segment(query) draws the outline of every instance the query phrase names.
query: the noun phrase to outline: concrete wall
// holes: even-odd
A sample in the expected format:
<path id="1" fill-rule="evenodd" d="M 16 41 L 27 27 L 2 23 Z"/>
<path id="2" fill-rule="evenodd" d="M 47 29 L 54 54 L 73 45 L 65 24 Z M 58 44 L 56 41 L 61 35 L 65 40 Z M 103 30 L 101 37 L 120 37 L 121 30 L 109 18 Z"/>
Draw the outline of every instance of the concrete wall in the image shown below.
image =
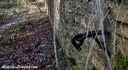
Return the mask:
<path id="1" fill-rule="evenodd" d="M 53 14 L 50 14 L 49 18 L 51 18 L 51 23 L 53 23 L 53 21 L 55 21 L 56 28 L 56 32 L 57 38 L 63 49 L 64 53 L 65 53 L 69 56 L 72 56 L 76 61 L 78 66 L 83 70 L 91 70 L 95 67 L 98 70 L 108 70 L 113 69 L 114 63 L 114 55 L 116 54 L 116 50 L 120 48 L 122 52 L 125 56 L 128 52 L 128 43 L 127 45 L 128 39 L 128 17 L 127 13 L 128 7 L 127 1 L 124 1 L 121 6 L 122 7 L 118 6 L 122 3 L 118 2 L 102 0 L 57 0 L 59 1 L 54 4 L 50 4 L 50 8 L 52 7 L 54 10 L 54 14 L 52 9 L 48 11 L 52 13 Z M 71 38 L 72 40 L 73 35 L 86 32 L 89 31 L 94 31 L 97 30 L 101 30 L 108 31 L 112 34 L 108 35 L 105 35 L 97 36 L 101 42 L 102 44 L 106 46 L 105 50 L 98 45 L 94 40 L 93 38 L 89 38 L 85 40 L 83 45 L 81 46 L 82 50 L 83 51 L 78 52 L 75 48 L 71 43 Z M 109 55 L 109 57 L 107 56 L 105 55 Z M 92 45 L 92 50 L 91 48 Z M 89 60 L 88 58 L 89 55 Z"/>

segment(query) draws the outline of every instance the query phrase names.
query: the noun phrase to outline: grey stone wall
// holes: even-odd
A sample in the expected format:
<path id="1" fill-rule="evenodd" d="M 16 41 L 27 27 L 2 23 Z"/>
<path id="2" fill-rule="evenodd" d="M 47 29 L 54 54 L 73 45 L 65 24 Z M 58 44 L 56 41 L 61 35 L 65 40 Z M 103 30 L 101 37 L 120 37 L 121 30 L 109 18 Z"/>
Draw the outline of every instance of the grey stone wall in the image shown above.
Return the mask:
<path id="1" fill-rule="evenodd" d="M 128 19 L 127 10 L 128 6 L 127 2 L 123 2 L 120 8 L 120 4 L 122 3 L 118 2 L 102 0 L 59 0 L 56 2 L 57 3 L 48 7 L 54 7 L 54 13 L 50 10 L 48 11 L 52 13 L 50 13 L 51 23 L 53 23 L 53 21 L 56 21 L 55 26 L 56 24 L 56 32 L 57 38 L 63 49 L 64 53 L 68 55 L 68 56 L 72 56 L 76 61 L 78 66 L 83 70 L 91 70 L 95 67 L 98 70 L 110 70 L 113 68 L 114 60 L 114 56 L 116 52 L 117 49 L 121 49 L 124 55 L 128 53 L 127 40 L 128 42 L 128 30 L 127 32 L 128 24 Z M 99 30 L 108 31 L 111 33 L 108 35 L 104 34 L 100 36 L 97 36 L 101 43 L 106 47 L 105 50 L 98 45 L 94 40 L 93 38 L 88 38 L 85 40 L 83 45 L 81 46 L 82 50 L 83 51 L 78 52 L 75 48 L 71 43 L 71 38 L 72 40 L 73 35 L 90 31 L 97 31 Z M 54 15 L 54 20 L 52 19 L 53 17 Z M 110 56 L 105 56 L 108 55 Z M 89 55 L 89 60 L 88 58 Z M 119 8 L 119 12 L 118 10 Z M 116 28 L 116 32 L 115 30 Z"/>

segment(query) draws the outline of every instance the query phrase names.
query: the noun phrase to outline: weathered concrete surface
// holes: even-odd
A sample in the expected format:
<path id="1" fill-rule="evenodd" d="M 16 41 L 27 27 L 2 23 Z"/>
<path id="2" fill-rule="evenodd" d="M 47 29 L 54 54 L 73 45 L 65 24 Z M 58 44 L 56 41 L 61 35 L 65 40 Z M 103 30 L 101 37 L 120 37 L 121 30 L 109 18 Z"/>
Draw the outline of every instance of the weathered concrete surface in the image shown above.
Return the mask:
<path id="1" fill-rule="evenodd" d="M 117 49 L 120 49 L 124 55 L 127 55 L 128 53 L 128 39 L 124 38 L 123 40 L 123 37 L 119 35 L 118 37 L 117 35 Z"/>
<path id="2" fill-rule="evenodd" d="M 117 34 L 123 37 L 128 39 L 128 25 L 121 23 L 123 24 L 119 23 L 117 26 Z"/>
<path id="3" fill-rule="evenodd" d="M 83 70 L 90 70 L 94 68 L 94 67 L 98 70 L 109 70 L 113 69 L 114 57 L 115 51 L 120 48 L 123 52 L 125 54 L 127 47 L 126 41 L 127 35 L 127 31 L 128 25 L 124 25 L 122 29 L 125 29 L 123 34 L 125 38 L 124 37 L 125 43 L 122 45 L 121 45 L 122 33 L 120 33 L 119 24 L 115 21 L 121 22 L 124 16 L 127 12 L 126 11 L 127 7 L 126 5 L 122 5 L 125 7 L 121 7 L 120 10 L 119 18 L 117 19 L 116 20 L 117 12 L 115 10 L 120 7 L 117 7 L 116 4 L 119 4 L 114 2 L 114 5 L 111 1 L 99 0 L 58 0 L 55 5 L 51 5 L 55 7 L 54 14 L 49 15 L 51 19 L 53 15 L 55 19 L 50 21 L 56 21 L 55 22 L 56 28 L 56 32 L 57 38 L 63 49 L 64 53 L 65 53 L 69 56 L 72 56 L 76 61 L 78 66 Z M 106 53 L 110 56 L 107 58 L 105 51 L 105 50 L 98 45 L 93 38 L 89 38 L 85 40 L 84 44 L 80 47 L 83 49 L 79 53 L 71 43 L 71 40 L 74 34 L 83 33 L 88 31 L 92 31 L 96 30 L 103 30 L 108 31 L 112 34 L 108 35 L 106 33 L 104 37 L 104 35 L 98 36 L 99 40 L 106 46 L 106 51 L 109 53 Z M 127 24 L 128 23 L 127 19 L 128 17 L 127 14 L 123 21 L 123 24 Z M 108 58 L 111 61 L 108 64 Z M 116 29 L 116 34 L 114 33 L 116 27 L 117 30 Z M 120 35 L 121 37 L 119 38 L 116 36 Z M 90 55 L 89 58 L 89 60 L 87 56 Z M 93 48 L 90 50 L 91 46 Z M 117 24 L 117 27 L 114 25 Z M 88 62 L 87 63 L 87 58 L 88 60 Z M 51 10 L 50 10 L 48 11 L 53 11 Z M 50 22 L 52 23 L 54 22 Z M 107 12 L 108 11 L 110 12 Z M 107 17 L 104 17 L 105 16 Z M 122 46 L 124 47 L 121 47 Z"/>
<path id="4" fill-rule="evenodd" d="M 110 12 L 109 16 L 111 16 L 111 20 L 114 24 L 113 29 L 116 23 L 117 26 L 116 29 L 116 35 L 117 33 L 116 38 L 116 49 L 121 49 L 122 52 L 125 56 L 128 52 L 127 49 L 128 51 L 128 43 L 127 45 L 128 39 L 128 1 L 127 0 L 123 0 L 125 1 L 121 4 L 120 2 L 119 4 L 115 3 L 112 5 L 112 3 L 109 4 L 111 4 L 110 8 Z"/>
<path id="5" fill-rule="evenodd" d="M 110 5 L 111 9 L 110 11 L 112 12 L 110 13 L 113 19 L 118 21 L 123 22 L 127 24 L 128 24 L 128 4 L 122 4 L 117 6 L 117 4 L 115 4 L 111 6 Z M 117 14 L 118 14 L 118 15 L 117 16 Z"/>

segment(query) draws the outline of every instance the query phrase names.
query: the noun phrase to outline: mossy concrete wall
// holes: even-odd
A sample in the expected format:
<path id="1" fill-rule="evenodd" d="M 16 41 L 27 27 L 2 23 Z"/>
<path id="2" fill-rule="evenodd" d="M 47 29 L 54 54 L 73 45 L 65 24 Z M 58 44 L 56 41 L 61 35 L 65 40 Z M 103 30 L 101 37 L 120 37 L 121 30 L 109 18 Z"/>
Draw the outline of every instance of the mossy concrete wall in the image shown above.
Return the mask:
<path id="1" fill-rule="evenodd" d="M 50 8 L 53 7 L 54 7 L 54 13 L 53 12 L 53 10 L 49 10 L 49 12 L 53 13 L 53 14 L 50 14 L 49 18 L 52 18 L 53 18 L 54 15 L 54 21 L 53 19 L 51 19 L 51 23 L 56 25 L 56 32 L 57 38 L 63 49 L 64 53 L 68 55 L 69 56 L 73 56 L 73 57 L 76 61 L 78 66 L 83 70 L 91 70 L 95 67 L 98 70 L 108 70 L 113 69 L 114 63 L 114 58 L 117 49 L 121 49 L 121 50 L 124 55 L 128 53 L 128 43 L 127 45 L 128 39 L 128 23 L 127 18 L 128 20 L 127 10 L 128 6 L 127 2 L 124 1 L 123 3 L 111 1 L 101 0 L 56 0 L 58 1 L 53 4 L 51 4 Z M 108 35 L 104 35 L 98 36 L 99 40 L 106 45 L 106 49 L 109 54 L 109 63 L 104 49 L 100 48 L 100 46 L 95 42 L 93 38 L 89 38 L 85 40 L 84 44 L 80 47 L 83 49 L 79 53 L 71 43 L 71 38 L 72 40 L 73 35 L 86 32 L 89 31 L 93 31 L 97 30 L 101 30 L 108 31 L 112 34 Z M 90 51 L 90 49 L 92 45 L 92 49 Z M 53 21 L 55 22 L 54 24 Z M 88 58 L 89 55 L 89 60 Z M 54 0 L 50 0 L 52 1 Z M 120 5 L 121 3 L 121 7 Z"/>

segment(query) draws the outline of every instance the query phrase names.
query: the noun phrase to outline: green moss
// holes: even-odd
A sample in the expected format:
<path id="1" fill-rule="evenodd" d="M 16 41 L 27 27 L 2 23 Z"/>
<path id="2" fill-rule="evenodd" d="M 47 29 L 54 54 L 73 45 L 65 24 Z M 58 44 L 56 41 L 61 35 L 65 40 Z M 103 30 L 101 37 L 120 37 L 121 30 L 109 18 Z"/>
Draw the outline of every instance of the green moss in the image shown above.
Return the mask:
<path id="1" fill-rule="evenodd" d="M 116 54 L 114 58 L 115 62 L 114 66 L 114 70 L 128 70 L 128 55 L 124 56 L 121 51 L 122 50 L 118 50 L 116 53 Z"/>
<path id="2" fill-rule="evenodd" d="M 25 30 L 25 25 L 21 23 L 18 23 L 18 27 L 17 30 L 20 31 L 20 32 Z"/>
<path id="3" fill-rule="evenodd" d="M 0 34 L 0 43 L 4 41 L 6 41 L 10 38 L 9 37 L 3 34 Z"/>
<path id="4" fill-rule="evenodd" d="M 15 5 L 14 3 L 10 2 L 0 2 L 0 8 L 5 9 L 13 8 Z"/>
<path id="5" fill-rule="evenodd" d="M 92 69 L 93 70 L 97 70 L 95 66 L 93 64 Z"/>
<path id="6" fill-rule="evenodd" d="M 6 9 L 0 9 L 0 20 L 3 20 L 7 18 L 8 14 L 8 10 Z"/>

